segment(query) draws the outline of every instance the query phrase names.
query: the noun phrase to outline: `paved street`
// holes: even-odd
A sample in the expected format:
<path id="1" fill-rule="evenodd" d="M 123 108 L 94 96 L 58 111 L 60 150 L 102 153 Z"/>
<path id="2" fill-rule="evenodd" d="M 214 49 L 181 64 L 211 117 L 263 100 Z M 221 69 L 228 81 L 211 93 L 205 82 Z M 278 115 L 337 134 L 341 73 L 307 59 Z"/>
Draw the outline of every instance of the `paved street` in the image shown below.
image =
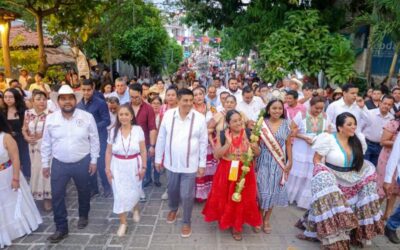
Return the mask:
<path id="1" fill-rule="evenodd" d="M 234 241 L 228 231 L 220 232 L 215 223 L 206 224 L 201 215 L 202 204 L 196 204 L 193 214 L 193 234 L 189 239 L 180 238 L 180 221 L 175 225 L 166 224 L 166 216 L 168 212 L 167 202 L 159 200 L 165 188 L 148 187 L 145 191 L 150 199 L 145 203 L 141 204 L 142 215 L 141 220 L 138 224 L 133 223 L 130 217 L 127 237 L 121 238 L 117 237 L 118 219 L 116 215 L 112 213 L 112 198 L 106 198 L 97 197 L 92 202 L 89 226 L 81 231 L 76 228 L 78 217 L 76 192 L 72 184 L 69 188 L 68 204 L 70 219 L 70 233 L 68 238 L 56 245 L 47 243 L 46 238 L 55 231 L 51 213 L 43 214 L 44 222 L 37 231 L 30 235 L 16 240 L 10 249 L 27 249 L 31 250 L 44 249 L 68 249 L 72 250 L 81 249 L 89 250 L 106 249 L 152 249 L 169 250 L 176 249 L 209 250 L 218 249 L 231 250 L 286 249 L 290 250 L 301 249 L 308 250 L 319 249 L 319 244 L 300 241 L 295 237 L 300 231 L 292 226 L 303 212 L 295 207 L 279 208 L 274 211 L 272 222 L 273 232 L 269 235 L 262 233 L 254 234 L 249 227 L 245 227 L 243 241 L 239 242 Z M 377 249 L 394 250 L 399 248 L 388 242 L 383 236 L 374 240 L 373 245 L 366 249 Z"/>

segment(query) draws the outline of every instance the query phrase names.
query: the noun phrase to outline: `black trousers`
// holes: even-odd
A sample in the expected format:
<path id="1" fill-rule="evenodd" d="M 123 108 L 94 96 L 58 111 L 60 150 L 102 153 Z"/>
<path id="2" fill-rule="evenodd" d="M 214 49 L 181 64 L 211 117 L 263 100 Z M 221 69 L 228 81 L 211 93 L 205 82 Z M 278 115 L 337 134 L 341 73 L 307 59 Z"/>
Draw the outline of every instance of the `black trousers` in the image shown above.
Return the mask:
<path id="1" fill-rule="evenodd" d="M 105 154 L 107 146 L 107 138 L 105 137 L 100 137 L 100 150 L 99 157 L 97 161 L 97 170 L 95 174 L 91 176 L 90 177 L 90 182 L 89 180 L 90 186 L 90 191 L 96 193 L 100 192 L 99 191 L 98 182 L 97 172 L 99 174 L 100 178 L 103 188 L 104 191 L 109 190 L 111 190 L 111 188 L 106 175 L 105 170 Z"/>
<path id="2" fill-rule="evenodd" d="M 88 218 L 90 207 L 90 192 L 89 181 L 90 177 L 89 173 L 90 155 L 87 155 L 80 161 L 73 163 L 64 163 L 54 158 L 52 159 L 51 176 L 52 200 L 54 219 L 57 231 L 64 232 L 68 232 L 68 226 L 67 211 L 65 203 L 66 189 L 68 183 L 72 177 L 77 189 L 79 206 L 79 217 L 84 217 Z"/>

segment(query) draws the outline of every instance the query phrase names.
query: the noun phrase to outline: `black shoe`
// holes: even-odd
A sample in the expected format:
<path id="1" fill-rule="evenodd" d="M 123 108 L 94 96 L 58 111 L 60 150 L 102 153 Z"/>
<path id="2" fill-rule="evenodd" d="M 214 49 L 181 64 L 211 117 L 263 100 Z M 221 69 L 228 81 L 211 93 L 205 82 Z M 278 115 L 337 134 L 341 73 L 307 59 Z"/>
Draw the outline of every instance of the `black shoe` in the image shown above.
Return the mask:
<path id="1" fill-rule="evenodd" d="M 91 199 L 96 197 L 99 196 L 99 191 L 91 191 L 91 197 L 90 195 Z"/>
<path id="2" fill-rule="evenodd" d="M 106 189 L 105 191 L 104 189 L 103 196 L 105 198 L 107 198 L 112 196 L 112 191 L 110 189 Z"/>
<path id="3" fill-rule="evenodd" d="M 154 183 L 156 187 L 161 187 L 161 183 L 159 181 L 155 181 Z"/>
<path id="4" fill-rule="evenodd" d="M 80 229 L 84 229 L 88 224 L 88 218 L 82 217 L 80 217 L 77 224 L 77 228 Z"/>
<path id="5" fill-rule="evenodd" d="M 400 244 L 400 240 L 397 235 L 396 230 L 392 230 L 390 229 L 386 226 L 385 225 L 384 234 L 389 240 L 391 242 L 395 244 Z"/>
<path id="6" fill-rule="evenodd" d="M 65 233 L 58 231 L 57 231 L 51 235 L 46 239 L 49 241 L 51 242 L 49 243 L 57 243 L 64 239 L 64 238 L 68 237 L 68 232 L 63 232 Z"/>

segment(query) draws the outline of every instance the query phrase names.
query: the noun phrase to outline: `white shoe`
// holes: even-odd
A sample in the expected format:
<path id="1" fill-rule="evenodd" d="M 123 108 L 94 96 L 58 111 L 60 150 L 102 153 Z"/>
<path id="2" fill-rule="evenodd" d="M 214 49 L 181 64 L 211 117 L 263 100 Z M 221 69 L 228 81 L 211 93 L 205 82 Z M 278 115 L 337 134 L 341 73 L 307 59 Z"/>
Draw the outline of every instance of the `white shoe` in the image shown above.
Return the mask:
<path id="1" fill-rule="evenodd" d="M 168 194 L 167 190 L 162 194 L 161 199 L 164 200 L 168 200 Z"/>
<path id="2" fill-rule="evenodd" d="M 133 216 L 132 218 L 135 223 L 138 223 L 140 220 L 140 215 L 139 210 L 138 208 L 134 208 L 133 211 Z"/>
<path id="3" fill-rule="evenodd" d="M 126 235 L 127 227 L 127 225 L 125 224 L 120 224 L 119 229 L 118 227 L 117 235 L 118 237 L 122 237 Z"/>

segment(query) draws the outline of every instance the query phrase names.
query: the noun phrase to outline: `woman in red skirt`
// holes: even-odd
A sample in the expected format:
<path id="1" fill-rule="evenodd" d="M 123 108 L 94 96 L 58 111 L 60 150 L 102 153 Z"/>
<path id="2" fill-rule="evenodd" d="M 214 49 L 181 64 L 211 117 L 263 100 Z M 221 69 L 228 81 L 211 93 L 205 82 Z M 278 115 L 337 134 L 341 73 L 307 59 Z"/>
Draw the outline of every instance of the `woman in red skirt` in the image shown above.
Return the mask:
<path id="1" fill-rule="evenodd" d="M 256 193 L 256 180 L 254 168 L 251 164 L 250 169 L 245 178 L 245 186 L 242 192 L 242 198 L 240 202 L 236 202 L 232 200 L 232 196 L 235 191 L 236 184 L 242 171 L 241 168 L 243 164 L 241 158 L 250 145 L 256 157 L 260 151 L 258 144 L 250 144 L 249 139 L 250 133 L 243 129 L 243 121 L 240 113 L 235 110 L 227 111 L 226 120 L 228 127 L 226 130 L 221 132 L 221 135 L 217 139 L 214 155 L 216 159 L 220 159 L 213 181 L 212 187 L 206 204 L 202 212 L 207 222 L 218 221 L 220 229 L 224 230 L 232 228 L 232 237 L 236 240 L 242 240 L 242 226 L 246 223 L 253 227 L 255 232 L 259 232 L 262 220 L 258 208 Z M 236 180 L 233 179 L 236 174 Z M 235 175 L 235 168 L 237 171 Z"/>

